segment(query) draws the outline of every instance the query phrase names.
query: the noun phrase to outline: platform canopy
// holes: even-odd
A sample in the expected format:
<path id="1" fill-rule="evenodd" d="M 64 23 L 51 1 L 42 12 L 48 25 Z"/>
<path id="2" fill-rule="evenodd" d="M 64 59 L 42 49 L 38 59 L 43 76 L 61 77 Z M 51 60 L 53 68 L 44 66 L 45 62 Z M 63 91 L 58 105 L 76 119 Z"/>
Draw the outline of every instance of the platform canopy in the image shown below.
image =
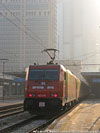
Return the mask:
<path id="1" fill-rule="evenodd" d="M 82 75 L 86 80 L 89 84 L 93 93 L 97 96 L 100 97 L 100 72 L 83 72 L 81 73 Z"/>
<path id="2" fill-rule="evenodd" d="M 25 78 L 26 74 L 25 72 L 6 72 L 3 74 L 11 75 L 16 77 Z"/>
<path id="3" fill-rule="evenodd" d="M 100 83 L 100 72 L 81 72 L 82 76 L 86 79 L 89 84 L 92 85 L 95 83 Z"/>

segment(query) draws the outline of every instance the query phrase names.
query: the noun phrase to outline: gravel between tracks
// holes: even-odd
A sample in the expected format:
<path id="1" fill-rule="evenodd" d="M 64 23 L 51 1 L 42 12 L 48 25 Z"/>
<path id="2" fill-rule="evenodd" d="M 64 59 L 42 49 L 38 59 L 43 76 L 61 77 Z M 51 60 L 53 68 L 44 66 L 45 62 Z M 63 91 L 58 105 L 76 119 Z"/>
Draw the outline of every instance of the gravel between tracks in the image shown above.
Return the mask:
<path id="1" fill-rule="evenodd" d="M 25 113 L 22 113 L 11 116 L 4 118 L 0 119 L 0 129 L 2 129 L 11 125 L 17 122 L 17 121 L 21 121 L 23 118 L 23 120 L 26 119 L 32 115 L 27 112 L 23 112 Z"/>

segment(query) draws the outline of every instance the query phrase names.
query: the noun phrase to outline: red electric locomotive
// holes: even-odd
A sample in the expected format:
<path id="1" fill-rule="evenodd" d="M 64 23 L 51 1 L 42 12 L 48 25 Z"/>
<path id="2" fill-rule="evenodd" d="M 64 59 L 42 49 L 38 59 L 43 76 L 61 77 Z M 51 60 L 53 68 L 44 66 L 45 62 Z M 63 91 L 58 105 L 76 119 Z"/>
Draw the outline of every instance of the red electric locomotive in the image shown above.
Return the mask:
<path id="1" fill-rule="evenodd" d="M 52 64 L 55 58 L 55 52 L 58 50 L 54 49 L 45 49 L 44 51 L 50 56 L 51 60 L 47 65 L 31 65 L 27 70 L 26 76 L 25 95 L 24 106 L 24 110 L 27 110 L 31 112 L 36 112 L 47 109 L 48 110 L 55 110 L 60 109 L 66 106 L 68 106 L 72 104 L 80 99 L 84 97 L 88 94 L 88 90 L 86 88 L 82 87 L 81 81 L 74 75 L 68 70 L 67 71 L 63 65 Z M 49 52 L 53 51 L 54 52 L 54 56 L 52 57 Z"/>
<path id="2" fill-rule="evenodd" d="M 37 65 L 29 66 L 28 71 L 27 69 L 26 79 L 25 96 L 24 105 L 24 109 L 30 111 L 37 111 L 41 109 L 49 109 L 47 110 L 59 109 L 71 103 L 76 101 L 79 97 L 80 85 L 80 80 L 75 77 L 68 69 L 67 71 L 63 65 L 57 65 L 51 64 L 53 65 Z"/>

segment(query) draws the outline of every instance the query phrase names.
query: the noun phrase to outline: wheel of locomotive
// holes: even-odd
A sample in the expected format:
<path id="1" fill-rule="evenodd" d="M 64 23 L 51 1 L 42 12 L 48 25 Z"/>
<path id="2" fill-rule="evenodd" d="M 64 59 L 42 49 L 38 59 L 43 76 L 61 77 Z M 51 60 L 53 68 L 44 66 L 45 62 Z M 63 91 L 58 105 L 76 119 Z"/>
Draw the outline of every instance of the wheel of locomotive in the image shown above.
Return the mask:
<path id="1" fill-rule="evenodd" d="M 72 101 L 71 102 L 72 107 L 74 104 L 75 106 L 76 100 Z"/>
<path id="2" fill-rule="evenodd" d="M 66 104 L 66 107 L 69 108 L 71 107 L 71 102 L 70 102 Z"/>
<path id="3" fill-rule="evenodd" d="M 67 105 L 66 104 L 63 106 L 63 110 L 66 110 L 67 109 Z"/>

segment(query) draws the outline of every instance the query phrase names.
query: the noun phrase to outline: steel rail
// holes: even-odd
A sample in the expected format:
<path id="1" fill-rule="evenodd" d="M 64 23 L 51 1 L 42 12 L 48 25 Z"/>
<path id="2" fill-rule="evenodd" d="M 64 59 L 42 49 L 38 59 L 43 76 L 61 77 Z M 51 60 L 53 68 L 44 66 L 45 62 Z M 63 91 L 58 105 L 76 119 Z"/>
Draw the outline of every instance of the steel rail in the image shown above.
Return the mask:
<path id="1" fill-rule="evenodd" d="M 0 111 L 0 119 L 6 117 L 14 115 L 20 113 L 24 112 L 23 106 L 19 107 L 11 109 Z"/>
<path id="2" fill-rule="evenodd" d="M 20 121 L 13 124 L 9 126 L 2 129 L 0 129 L 0 133 L 7 133 L 15 130 L 21 127 L 30 123 L 34 120 L 36 120 L 40 117 L 38 116 L 33 116 L 35 115 L 31 116 L 28 118 L 24 120 L 20 120 Z"/>
<path id="3" fill-rule="evenodd" d="M 52 116 L 54 117 L 50 119 L 46 122 L 34 128 L 27 132 L 30 133 L 41 131 L 44 131 L 48 126 L 49 125 L 55 120 L 62 116 L 62 115 L 66 114 L 67 115 L 68 114 L 76 108 L 79 104 L 80 103 L 76 104 L 64 110 L 58 114 L 54 116 Z"/>
<path id="4" fill-rule="evenodd" d="M 0 108 L 0 119 L 5 117 L 14 115 L 19 113 L 24 112 L 23 104 L 15 104 L 17 105 L 13 105 L 5 106 Z"/>
<path id="5" fill-rule="evenodd" d="M 40 121 L 40 119 L 44 120 L 45 119 L 42 115 L 42 118 L 40 115 L 36 116 L 37 115 L 33 115 L 28 118 L 24 120 L 20 120 L 19 122 L 14 123 L 11 125 L 0 130 L 0 133 L 4 133 L 7 132 L 5 133 L 9 132 L 14 131 L 20 128 L 21 127 L 25 126 L 29 124 L 30 124 L 36 120 L 37 122 L 38 118 Z M 50 117 L 48 118 L 47 116 L 46 121 L 46 122 L 42 124 L 40 124 L 36 126 L 34 126 L 36 127 L 31 130 L 27 132 L 29 133 L 33 133 L 35 131 L 42 131 L 46 129 L 48 125 L 50 125 L 53 121 L 61 116 L 66 113 L 68 113 L 66 115 L 71 112 L 74 108 L 77 108 L 75 107 L 79 105 L 78 104 L 73 106 L 69 107 L 71 108 L 66 108 L 68 109 L 63 111 L 59 113 L 58 113 L 55 115 L 48 116 Z"/>

